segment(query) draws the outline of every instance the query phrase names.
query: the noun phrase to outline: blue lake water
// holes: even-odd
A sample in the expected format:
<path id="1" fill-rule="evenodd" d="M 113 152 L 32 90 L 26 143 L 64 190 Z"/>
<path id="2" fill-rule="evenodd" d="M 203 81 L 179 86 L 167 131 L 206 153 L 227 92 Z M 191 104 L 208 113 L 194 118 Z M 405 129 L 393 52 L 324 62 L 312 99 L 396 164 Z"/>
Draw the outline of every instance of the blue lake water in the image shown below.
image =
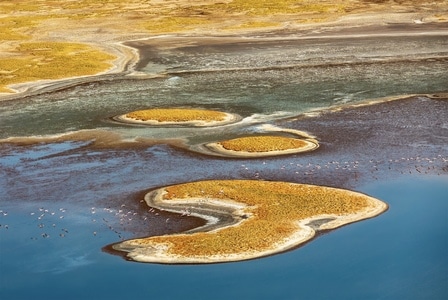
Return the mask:
<path id="1" fill-rule="evenodd" d="M 32 240 L 24 238 L 31 233 L 23 225 L 29 217 L 16 212 L 13 207 L 8 207 L 10 215 L 0 217 L 2 223 L 11 218 L 10 229 L 1 231 L 2 253 L 1 267 L 2 275 L 0 294 L 3 299 L 27 299 L 31 297 L 55 299 L 62 297 L 66 299 L 92 298 L 101 299 L 118 299 L 122 297 L 153 297 L 157 299 L 178 299 L 186 297 L 200 299 L 256 298 L 261 299 L 328 299 L 334 297 L 341 299 L 443 299 L 447 296 L 448 269 L 448 237 L 446 233 L 448 229 L 448 176 L 423 178 L 415 176 L 388 181 L 379 181 L 360 187 L 360 190 L 389 203 L 390 209 L 379 217 L 350 225 L 323 235 L 299 249 L 271 257 L 244 262 L 209 265 L 178 266 L 132 263 L 104 253 L 100 250 L 104 243 L 114 239 L 113 234 L 92 238 L 88 226 L 75 218 L 69 222 L 79 222 L 74 233 L 68 233 L 65 239 L 44 239 Z"/>
<path id="2" fill-rule="evenodd" d="M 145 297 L 159 299 L 241 299 L 446 299 L 448 295 L 448 146 L 447 101 L 420 96 L 392 105 L 381 104 L 341 113 L 301 115 L 319 109 L 353 104 L 380 98 L 402 95 L 446 92 L 448 80 L 445 37 L 422 37 L 405 39 L 400 37 L 384 39 L 374 47 L 366 47 L 366 40 L 330 42 L 315 41 L 318 45 L 262 46 L 198 52 L 191 50 L 163 54 L 172 60 L 155 62 L 163 69 L 173 69 L 167 77 L 155 79 L 120 78 L 84 84 L 6 102 L 0 102 L 0 139 L 18 137 L 15 144 L 4 140 L 0 145 L 0 299 L 78 299 L 82 298 L 113 299 Z M 141 195 L 149 189 L 193 180 L 232 179 L 280 180 L 347 188 L 365 193 L 389 203 L 390 209 L 382 215 L 323 234 L 298 249 L 266 258 L 242 262 L 211 265 L 163 265 L 134 263 L 104 251 L 105 246 L 127 239 L 188 229 L 198 221 L 150 212 L 141 202 Z M 179 141 L 194 144 L 262 130 L 257 126 L 266 123 L 300 129 L 304 127 L 319 139 L 321 146 L 317 151 L 299 155 L 253 159 L 226 159 L 198 154 L 178 145 Z M 135 109 L 172 106 L 212 108 L 240 114 L 244 120 L 234 125 L 206 129 L 188 128 L 151 128 L 113 123 L 109 118 Z M 215 68 L 224 61 L 234 66 L 246 63 L 241 70 L 201 72 L 205 61 Z M 271 68 L 272 58 L 279 56 L 277 64 L 295 62 L 297 66 L 285 68 Z M 305 62 L 301 61 L 296 46 L 305 51 Z M 54 138 L 70 132 L 76 134 L 66 139 Z M 141 72 L 154 72 L 149 64 L 142 67 Z M 271 63 L 266 69 L 249 69 L 251 65 L 263 66 Z M 182 68 L 200 70 L 192 73 L 182 73 Z"/>

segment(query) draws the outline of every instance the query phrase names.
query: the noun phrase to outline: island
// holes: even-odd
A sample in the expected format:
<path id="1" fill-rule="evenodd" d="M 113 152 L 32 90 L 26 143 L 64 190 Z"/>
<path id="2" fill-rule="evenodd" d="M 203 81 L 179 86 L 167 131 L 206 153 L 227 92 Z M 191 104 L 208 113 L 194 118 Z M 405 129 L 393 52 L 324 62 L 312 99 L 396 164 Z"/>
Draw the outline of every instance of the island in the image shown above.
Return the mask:
<path id="1" fill-rule="evenodd" d="M 230 157 L 253 157 L 272 156 L 299 153 L 310 151 L 317 149 L 319 146 L 318 142 L 314 139 L 302 139 L 294 137 L 290 137 L 271 135 L 257 135 L 253 136 L 247 136 L 211 143 L 205 145 L 209 150 Z"/>
<path id="2" fill-rule="evenodd" d="M 132 124 L 139 124 L 155 126 L 188 126 L 195 127 L 218 126 L 230 124 L 235 122 L 240 119 L 239 115 L 212 110 L 183 108 L 155 108 L 153 109 L 148 109 L 135 111 L 114 117 L 113 119 L 117 121 Z"/>
<path id="3" fill-rule="evenodd" d="M 124 251 L 129 259 L 142 262 L 173 264 L 191 264 L 214 263 L 248 260 L 275 254 L 297 247 L 313 238 L 318 231 L 333 229 L 347 224 L 376 216 L 387 210 L 388 206 L 384 202 L 358 192 L 328 187 L 276 181 L 241 180 L 207 180 L 174 185 L 153 190 L 146 194 L 144 198 L 148 206 L 163 210 L 202 218 L 207 221 L 206 225 L 182 233 L 133 239 L 121 242 L 112 246 L 114 250 Z"/>

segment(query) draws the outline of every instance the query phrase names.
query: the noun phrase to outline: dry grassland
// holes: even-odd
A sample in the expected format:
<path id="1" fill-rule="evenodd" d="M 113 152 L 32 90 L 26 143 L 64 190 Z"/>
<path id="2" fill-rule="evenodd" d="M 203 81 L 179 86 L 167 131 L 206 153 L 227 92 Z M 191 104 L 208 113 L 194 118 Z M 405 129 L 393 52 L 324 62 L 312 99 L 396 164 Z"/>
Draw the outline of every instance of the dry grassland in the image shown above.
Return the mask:
<path id="1" fill-rule="evenodd" d="M 102 52 L 98 48 L 108 49 L 114 41 L 128 39 L 133 35 L 144 35 L 185 32 L 200 34 L 225 33 L 226 31 L 253 30 L 269 27 L 279 28 L 303 24 L 330 21 L 353 13 L 410 12 L 433 12 L 434 18 L 440 21 L 447 21 L 447 2 L 443 0 L 334 0 L 208 0 L 189 1 L 185 0 L 107 0 L 52 1 L 46 0 L 14 0 L 0 2 L 0 62 L 0 92 L 12 92 L 7 85 L 43 79 L 53 79 L 95 74 L 109 69 L 115 58 Z M 24 42 L 46 43 L 45 48 L 55 50 L 31 53 Z M 74 46 L 79 47 L 78 43 L 86 43 L 97 47 L 86 46 L 78 52 L 83 54 L 75 57 L 69 48 Z M 61 46 L 61 42 L 67 42 L 67 46 Z M 83 59 L 77 63 L 79 58 Z"/>
<path id="2" fill-rule="evenodd" d="M 276 244 L 286 239 L 299 230 L 298 221 L 318 215 L 334 215 L 341 216 L 360 212 L 370 205 L 367 196 L 360 194 L 342 190 L 323 187 L 281 182 L 273 182 L 242 180 L 212 180 L 175 185 L 165 188 L 166 194 L 162 197 L 166 203 L 173 200 L 177 202 L 183 199 L 187 201 L 192 198 L 200 199 L 205 203 L 210 199 L 219 199 L 241 203 L 247 206 L 242 213 L 251 216 L 238 225 L 215 231 L 190 234 L 180 234 L 146 238 L 128 241 L 131 245 L 154 247 L 156 248 L 160 245 L 170 245 L 166 253 L 174 257 L 202 257 L 240 253 L 254 253 L 276 248 Z"/>

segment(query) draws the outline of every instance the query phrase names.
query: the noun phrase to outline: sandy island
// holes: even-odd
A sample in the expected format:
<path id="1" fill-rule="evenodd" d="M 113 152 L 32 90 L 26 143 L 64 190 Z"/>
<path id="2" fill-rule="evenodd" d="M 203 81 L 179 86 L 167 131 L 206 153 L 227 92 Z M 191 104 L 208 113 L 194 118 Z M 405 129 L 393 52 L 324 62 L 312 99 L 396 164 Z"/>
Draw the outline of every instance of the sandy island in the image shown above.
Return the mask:
<path id="1" fill-rule="evenodd" d="M 266 135 L 259 135 L 255 136 L 249 136 L 223 141 L 205 144 L 204 147 L 205 147 L 212 152 L 227 157 L 237 157 L 244 158 L 273 156 L 294 154 L 312 151 L 318 148 L 319 146 L 318 142 L 312 138 L 312 140 L 289 137 Z"/>
<path id="2" fill-rule="evenodd" d="M 246 260 L 274 254 L 291 249 L 313 238 L 317 231 L 333 229 L 354 222 L 375 216 L 387 210 L 387 205 L 379 200 L 357 192 L 326 187 L 282 182 L 243 180 L 211 180 L 175 185 L 155 190 L 145 195 L 145 201 L 150 207 L 204 218 L 208 224 L 185 233 L 129 240 L 113 245 L 114 250 L 127 252 L 127 257 L 135 261 L 172 264 L 187 263 L 213 263 Z"/>
<path id="3" fill-rule="evenodd" d="M 124 123 L 154 126 L 171 126 L 194 127 L 209 127 L 227 125 L 236 122 L 242 118 L 238 115 L 224 112 L 200 109 L 170 108 L 164 109 L 153 109 L 143 110 L 127 113 L 113 118 L 113 120 Z"/>
<path id="4" fill-rule="evenodd" d="M 409 34 L 429 34 L 433 31 L 446 33 L 446 26 L 431 26 L 435 24 L 446 24 L 448 19 L 448 6 L 445 0 L 425 1 L 420 0 L 396 1 L 351 0 L 330 2 L 317 0 L 311 4 L 288 0 L 263 2 L 248 0 L 221 1 L 205 0 L 192 2 L 187 0 L 142 2 L 132 0 L 123 5 L 119 2 L 104 3 L 95 1 L 62 4 L 46 1 L 37 7 L 32 0 L 25 0 L 13 4 L 7 2 L 0 4 L 3 15 L 1 30 L 2 42 L 0 52 L 0 100 L 13 100 L 27 95 L 103 78 L 108 79 L 112 76 L 143 75 L 135 70 L 140 55 L 135 48 L 127 46 L 125 42 L 158 37 L 159 45 L 171 47 L 175 45 L 195 43 L 195 38 L 216 37 L 220 40 L 236 36 L 270 39 L 289 35 L 308 38 L 327 36 Z M 91 48 L 74 53 L 85 61 L 81 65 L 71 64 L 77 60 L 70 48 L 74 45 L 83 44 Z M 74 70 L 60 69 L 60 60 L 65 56 Z M 56 55 L 50 51 L 43 51 L 59 45 L 64 50 Z M 115 56 L 104 59 L 102 68 L 98 63 L 98 55 L 104 54 Z M 41 44 L 31 52 L 27 50 L 30 43 Z M 388 27 L 396 23 L 400 27 L 391 33 Z M 142 74 L 146 77 L 165 76 L 161 74 Z M 180 35 L 186 39 L 177 40 Z M 89 70 L 88 65 L 96 65 Z"/>
<path id="5" fill-rule="evenodd" d="M 315 137 L 304 131 L 276 126 L 268 124 L 264 124 L 258 127 L 264 134 L 256 134 L 238 137 L 228 140 L 209 142 L 197 145 L 190 145 L 189 150 L 208 155 L 231 158 L 256 158 L 295 154 L 313 151 L 319 148 L 319 142 Z"/>
<path id="6" fill-rule="evenodd" d="M 251 158 L 283 155 L 300 153 L 316 150 L 319 146 L 317 140 L 299 131 L 269 127 L 265 127 L 265 129 L 278 132 L 286 132 L 295 136 L 292 137 L 275 135 L 259 135 L 240 137 L 234 139 L 204 144 L 192 147 L 193 151 L 198 150 L 202 153 L 216 155 L 225 157 L 246 158 Z M 135 111 L 114 117 L 111 119 L 123 123 L 153 126 L 200 127 L 208 127 L 228 125 L 236 122 L 242 119 L 239 115 L 218 111 L 197 109 L 175 108 L 166 108 L 162 109 L 151 109 Z"/>

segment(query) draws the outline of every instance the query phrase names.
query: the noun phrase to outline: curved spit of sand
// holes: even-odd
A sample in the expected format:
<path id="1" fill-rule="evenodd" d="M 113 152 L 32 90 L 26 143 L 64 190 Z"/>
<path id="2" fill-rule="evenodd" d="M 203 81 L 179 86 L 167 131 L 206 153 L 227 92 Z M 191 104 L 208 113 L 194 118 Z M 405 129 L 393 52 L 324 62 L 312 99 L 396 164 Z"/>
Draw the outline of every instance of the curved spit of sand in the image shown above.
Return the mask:
<path id="1" fill-rule="evenodd" d="M 316 231 L 333 229 L 347 224 L 379 215 L 387 209 L 387 204 L 363 194 L 346 190 L 319 186 L 282 182 L 247 180 L 213 180 L 187 183 L 162 188 L 149 192 L 144 199 L 149 206 L 164 210 L 201 217 L 207 221 L 206 225 L 184 233 L 135 239 L 112 245 L 115 250 L 127 252 L 127 257 L 135 261 L 172 264 L 199 263 L 214 263 L 246 260 L 271 255 L 291 249 L 313 238 Z"/>
<path id="2" fill-rule="evenodd" d="M 153 126 L 168 126 L 191 127 L 209 127 L 226 125 L 234 123 L 242 119 L 240 116 L 236 114 L 229 113 L 211 110 L 199 109 L 175 108 L 158 108 L 152 109 L 140 110 L 113 117 L 113 120 L 123 123 Z"/>

